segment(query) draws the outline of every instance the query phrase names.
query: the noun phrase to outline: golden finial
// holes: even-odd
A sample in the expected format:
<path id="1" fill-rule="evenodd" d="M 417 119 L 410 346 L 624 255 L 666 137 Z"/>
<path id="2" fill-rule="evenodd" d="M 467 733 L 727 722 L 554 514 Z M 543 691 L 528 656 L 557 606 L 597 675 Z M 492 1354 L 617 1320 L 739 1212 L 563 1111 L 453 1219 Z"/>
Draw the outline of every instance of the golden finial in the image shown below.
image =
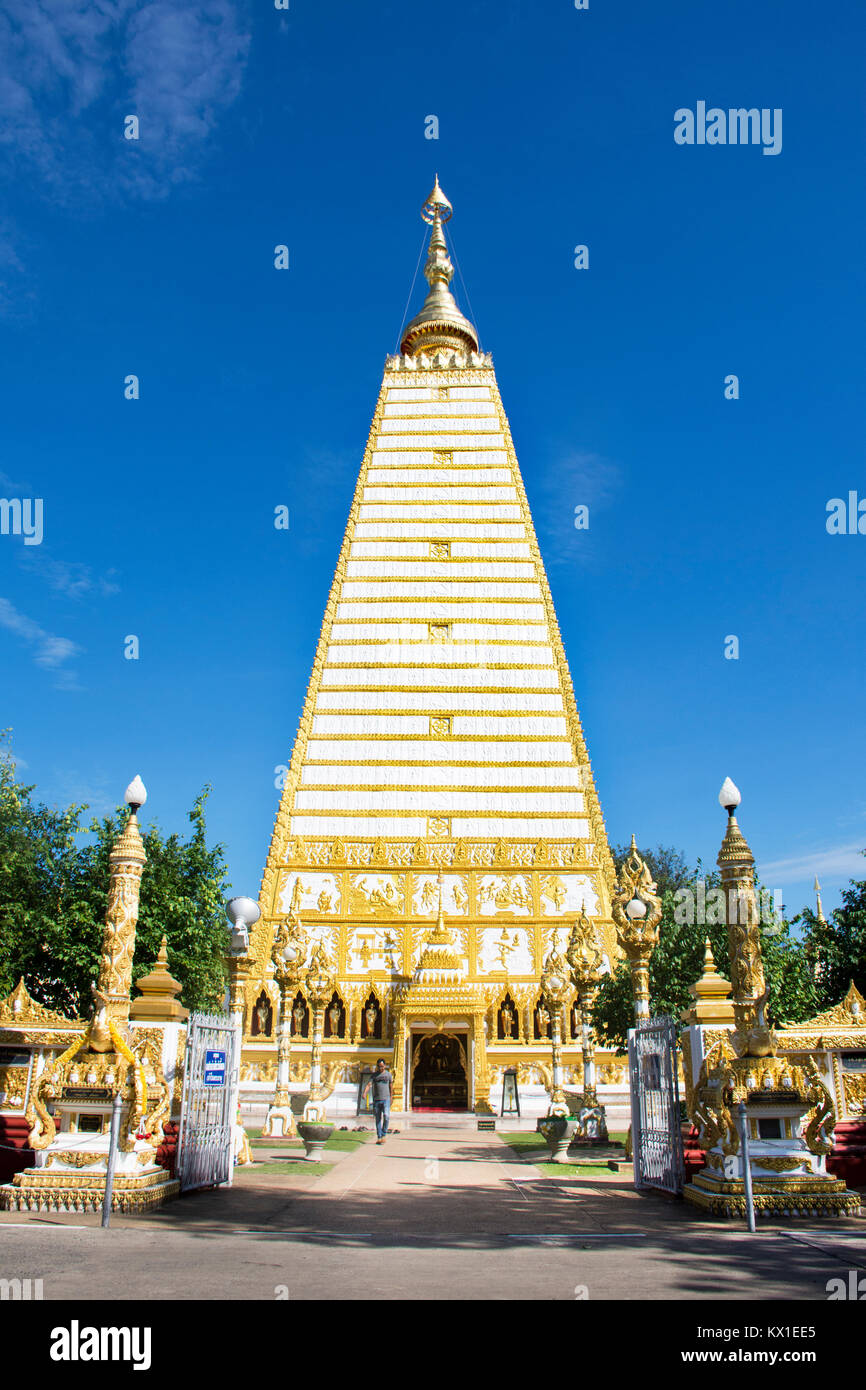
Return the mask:
<path id="1" fill-rule="evenodd" d="M 452 218 L 452 206 L 440 187 L 437 173 L 433 189 L 421 209 L 421 218 L 432 227 L 424 273 L 430 288 L 421 312 L 410 322 L 401 342 L 401 352 L 411 356 L 443 349 L 448 351 L 477 352 L 479 344 L 476 330 L 460 311 L 449 287 L 454 273 L 443 230 L 443 223 Z"/>
<path id="2" fill-rule="evenodd" d="M 695 1024 L 730 1024 L 734 1022 L 734 1011 L 728 997 L 731 992 L 731 984 L 719 974 L 714 958 L 709 937 L 705 941 L 705 951 L 703 975 L 688 989 L 694 1000 L 693 1006 L 681 1015 L 684 1022 Z"/>
<path id="3" fill-rule="evenodd" d="M 818 921 L 822 923 L 826 922 L 823 912 L 821 893 L 821 886 L 816 874 L 814 882 L 814 890 L 816 894 L 817 905 L 817 909 L 816 913 Z"/>

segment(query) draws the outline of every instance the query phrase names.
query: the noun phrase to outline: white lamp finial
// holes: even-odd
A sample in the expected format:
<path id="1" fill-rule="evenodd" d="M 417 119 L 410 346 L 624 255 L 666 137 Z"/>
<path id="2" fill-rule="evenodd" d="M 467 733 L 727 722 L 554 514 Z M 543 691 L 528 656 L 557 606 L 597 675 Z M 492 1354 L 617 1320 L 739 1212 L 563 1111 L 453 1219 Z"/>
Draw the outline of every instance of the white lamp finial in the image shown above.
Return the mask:
<path id="1" fill-rule="evenodd" d="M 125 801 L 132 809 L 133 813 L 145 803 L 147 798 L 147 792 L 142 780 L 137 774 L 125 790 L 124 797 Z"/>
<path id="2" fill-rule="evenodd" d="M 730 813 L 741 803 L 741 794 L 738 788 L 729 777 L 726 777 L 719 795 L 719 804 Z"/>

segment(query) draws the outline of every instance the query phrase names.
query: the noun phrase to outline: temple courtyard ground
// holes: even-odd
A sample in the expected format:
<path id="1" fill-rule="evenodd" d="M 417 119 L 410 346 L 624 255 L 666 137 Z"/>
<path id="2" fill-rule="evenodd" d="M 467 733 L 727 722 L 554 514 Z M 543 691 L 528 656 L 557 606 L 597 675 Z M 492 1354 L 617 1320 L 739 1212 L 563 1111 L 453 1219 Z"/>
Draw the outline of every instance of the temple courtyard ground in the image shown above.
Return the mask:
<path id="1" fill-rule="evenodd" d="M 370 1135 L 337 1132 L 322 1164 L 305 1164 L 296 1148 L 254 1141 L 255 1164 L 237 1169 L 233 1187 L 192 1193 L 145 1217 L 113 1216 L 110 1230 L 102 1231 L 96 1215 L 0 1213 L 1 1277 L 41 1279 L 45 1300 L 512 1299 L 827 1300 L 829 1280 L 866 1275 L 866 1220 L 795 1221 L 761 1226 L 753 1237 L 742 1224 L 703 1219 L 683 1201 L 634 1192 L 630 1165 L 558 1169 L 544 1163 L 534 1134 L 484 1133 L 456 1125 L 393 1117 L 399 1133 L 377 1146 Z"/>

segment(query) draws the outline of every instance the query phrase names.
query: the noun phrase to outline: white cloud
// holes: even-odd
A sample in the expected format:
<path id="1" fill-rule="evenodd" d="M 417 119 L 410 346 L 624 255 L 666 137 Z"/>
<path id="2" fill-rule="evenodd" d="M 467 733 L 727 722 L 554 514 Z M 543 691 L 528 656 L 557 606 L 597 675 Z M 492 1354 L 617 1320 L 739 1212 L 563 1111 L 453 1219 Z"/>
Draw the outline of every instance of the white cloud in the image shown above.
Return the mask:
<path id="1" fill-rule="evenodd" d="M 34 621 L 15 608 L 13 604 L 4 598 L 0 598 L 0 626 L 11 632 L 30 647 L 35 665 L 54 672 L 56 686 L 65 689 L 78 689 L 76 674 L 64 665 L 80 652 L 81 648 L 71 640 L 47 632 Z"/>
<path id="2" fill-rule="evenodd" d="M 0 49 L 4 56 L 0 80 L 0 145 L 10 175 L 24 175 L 30 188 L 57 204 L 89 211 L 121 196 L 150 199 L 164 197 L 177 183 L 193 178 L 210 150 L 210 139 L 225 109 L 233 103 L 241 88 L 250 39 L 243 30 L 235 0 L 155 0 L 143 5 L 137 0 L 5 0 L 0 17 Z M 123 138 L 123 118 L 131 113 L 139 117 L 142 137 L 135 142 Z M 10 242 L 5 253 L 13 265 L 17 250 Z"/>
<path id="3" fill-rule="evenodd" d="M 537 499 L 533 511 L 537 528 L 544 538 L 541 548 L 546 564 L 592 564 L 600 555 L 593 536 L 594 517 L 615 499 L 621 489 L 622 475 L 618 465 L 593 452 L 577 451 L 557 459 L 553 467 L 538 479 L 533 490 Z M 589 529 L 575 530 L 575 507 L 579 505 L 589 506 Z"/>
<path id="4" fill-rule="evenodd" d="M 812 851 L 805 854 L 760 865 L 761 880 L 766 884 L 780 880 L 795 884 L 807 882 L 812 883 L 815 877 L 866 879 L 866 861 L 863 856 L 864 840 L 855 842 L 825 849 Z"/>
<path id="5" fill-rule="evenodd" d="M 75 600 L 86 595 L 108 597 L 121 591 L 115 580 L 116 571 L 111 569 L 102 575 L 95 575 L 89 566 L 80 562 L 69 562 L 53 558 L 43 547 L 20 549 L 20 562 L 28 569 L 39 575 L 53 591 Z"/>

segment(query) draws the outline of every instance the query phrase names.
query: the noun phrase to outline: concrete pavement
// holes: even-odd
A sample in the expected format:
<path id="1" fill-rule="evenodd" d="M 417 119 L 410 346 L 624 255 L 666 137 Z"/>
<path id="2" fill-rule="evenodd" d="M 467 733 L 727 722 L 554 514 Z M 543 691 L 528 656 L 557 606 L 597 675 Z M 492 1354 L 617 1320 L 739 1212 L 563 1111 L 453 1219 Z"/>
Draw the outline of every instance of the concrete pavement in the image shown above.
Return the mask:
<path id="1" fill-rule="evenodd" d="M 0 1224 L 3 1276 L 43 1278 L 45 1299 L 275 1299 L 606 1299 L 827 1299 L 827 1282 L 853 1268 L 866 1274 L 866 1227 L 859 1221 L 767 1226 L 751 1237 L 741 1226 L 696 1218 L 694 1209 L 664 1196 L 637 1194 L 624 1173 L 575 1178 L 543 1178 L 531 1164 L 519 1160 L 497 1135 L 428 1124 L 346 1154 L 328 1173 L 293 1188 L 290 1178 L 240 1169 L 234 1188 L 194 1193 L 144 1218 L 114 1217 L 110 1231 L 102 1232 L 95 1217 L 5 1214 Z"/>

